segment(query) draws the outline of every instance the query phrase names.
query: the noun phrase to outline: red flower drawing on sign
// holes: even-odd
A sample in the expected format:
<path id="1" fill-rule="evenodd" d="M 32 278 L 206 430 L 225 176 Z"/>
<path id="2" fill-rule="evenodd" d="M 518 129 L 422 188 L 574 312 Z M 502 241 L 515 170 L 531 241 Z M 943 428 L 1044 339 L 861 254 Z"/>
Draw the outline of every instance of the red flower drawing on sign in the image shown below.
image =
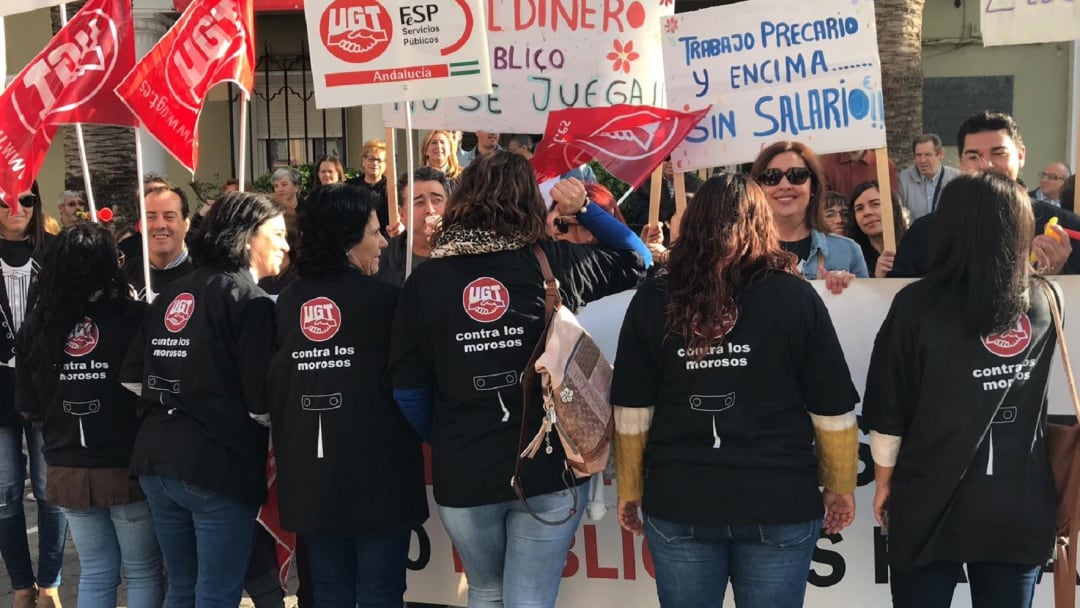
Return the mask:
<path id="1" fill-rule="evenodd" d="M 624 46 L 620 40 L 616 39 L 614 42 L 614 51 L 606 55 L 607 59 L 613 61 L 613 71 L 618 71 L 622 70 L 624 73 L 629 74 L 632 62 L 640 57 L 638 53 L 633 51 L 633 41 L 628 41 Z"/>
<path id="2" fill-rule="evenodd" d="M 671 34 L 676 33 L 678 26 L 678 19 L 675 17 L 669 17 L 665 20 L 664 27 L 665 32 Z"/>

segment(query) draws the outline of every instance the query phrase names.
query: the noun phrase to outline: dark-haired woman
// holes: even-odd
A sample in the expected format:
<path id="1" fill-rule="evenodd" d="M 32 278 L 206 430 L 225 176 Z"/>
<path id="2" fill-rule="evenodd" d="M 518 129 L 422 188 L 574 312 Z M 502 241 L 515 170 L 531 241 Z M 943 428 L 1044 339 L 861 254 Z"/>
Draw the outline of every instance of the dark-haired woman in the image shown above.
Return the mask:
<path id="1" fill-rule="evenodd" d="M 853 522 L 858 443 L 854 406 L 858 398 L 829 315 L 818 293 L 798 275 L 793 258 L 781 248 L 767 200 L 759 186 L 741 175 L 723 174 L 705 181 L 684 215 L 680 237 L 671 249 L 666 270 L 640 287 L 629 306 L 620 335 L 611 395 L 616 417 L 616 456 L 620 524 L 631 533 L 645 534 L 653 557 L 659 601 L 665 608 L 721 607 L 729 579 L 739 608 L 801 608 L 811 559 L 821 528 L 833 534 Z"/>
<path id="2" fill-rule="evenodd" d="M 509 483 L 514 474 L 524 407 L 519 376 L 538 342 L 543 324 L 545 281 L 533 246 L 542 249 L 561 288 L 563 302 L 573 310 L 585 303 L 636 286 L 651 259 L 642 242 L 612 216 L 587 202 L 583 185 L 576 178 L 556 184 L 551 192 L 562 214 L 578 220 L 602 239 L 598 247 L 546 240 L 544 203 L 528 160 L 519 155 L 497 151 L 470 162 L 445 209 L 442 226 L 435 232 L 433 259 L 417 269 L 404 286 L 395 316 L 389 373 L 399 405 L 432 448 L 434 493 L 441 519 L 461 557 L 469 583 L 469 606 L 554 606 L 566 556 L 588 494 L 587 479 L 575 481 L 564 463 L 564 452 L 557 439 L 551 437 L 551 448 L 526 461 L 519 481 L 533 513 L 558 525 L 541 524 L 519 501 Z M 532 392 L 524 426 L 530 436 L 540 428 L 543 411 L 539 384 Z"/>
<path id="3" fill-rule="evenodd" d="M 333 185 L 318 189 L 300 219 L 304 240 L 295 268 L 299 276 L 277 300 L 277 352 L 270 366 L 271 420 L 277 465 L 282 525 L 301 534 L 311 563 L 314 603 L 319 607 L 403 606 L 411 528 L 424 522 L 428 516 L 420 439 L 397 407 L 383 381 L 390 345 L 390 331 L 400 289 L 374 278 L 386 240 L 381 236 L 376 210 L 378 198 L 353 186 Z"/>
<path id="4" fill-rule="evenodd" d="M 16 403 L 23 415 L 40 424 L 44 438 L 44 454 L 48 467 L 46 491 L 49 502 L 64 509 L 80 561 L 79 606 L 83 608 L 111 608 L 117 606 L 117 590 L 123 570 L 130 607 L 160 608 L 164 595 L 161 558 L 148 505 L 138 483 L 130 478 L 129 467 L 137 426 L 136 397 L 119 383 L 119 370 L 143 317 L 145 304 L 134 301 L 120 269 L 114 237 L 103 225 L 83 221 L 62 232 L 58 244 L 46 258 L 42 270 L 29 295 L 30 310 L 18 334 Z"/>
<path id="5" fill-rule="evenodd" d="M 154 301 L 144 329 L 145 341 L 141 353 L 142 373 L 137 375 L 143 400 L 149 404 L 135 443 L 132 466 L 149 501 L 157 535 L 170 574 L 166 606 L 237 606 L 252 544 L 255 514 L 266 496 L 267 431 L 257 421 L 268 422 L 267 370 L 273 349 L 274 305 L 256 281 L 279 273 L 288 248 L 282 206 L 260 193 L 231 193 L 214 205 L 202 229 L 188 245 L 197 270 L 170 283 Z"/>
<path id="6" fill-rule="evenodd" d="M 896 251 L 885 250 L 885 245 L 881 209 L 881 198 L 877 181 L 871 181 L 857 185 L 847 208 L 854 220 L 851 224 L 848 235 L 859 245 L 869 268 L 873 269 L 873 277 L 878 278 L 885 278 L 892 269 Z M 898 199 L 898 195 L 893 193 L 892 200 L 895 243 L 899 243 L 908 228 L 908 213 Z"/>
<path id="7" fill-rule="evenodd" d="M 825 190 L 820 162 L 811 149 L 800 142 L 781 141 L 768 146 L 761 152 L 751 168 L 751 175 L 760 185 L 767 198 L 782 248 L 798 256 L 798 268 L 806 279 L 824 279 L 830 283 L 830 288 L 840 285 L 846 286 L 853 277 L 865 278 L 869 276 L 866 263 L 859 247 L 848 238 L 830 233 L 827 227 L 821 224 L 819 209 Z"/>
<path id="8" fill-rule="evenodd" d="M 0 553 L 9 574 L 16 608 L 30 608 L 40 594 L 42 604 L 60 606 L 59 591 L 67 522 L 60 508 L 48 501 L 46 493 L 46 468 L 42 452 L 42 434 L 18 417 L 17 406 L 0 408 Z M 15 375 L 14 364 L 15 334 L 20 328 L 27 313 L 27 295 L 44 253 L 56 239 L 44 231 L 43 212 L 38 186 L 34 181 L 31 190 L 20 193 L 16 201 L 0 201 L 0 259 L 3 263 L 3 280 L 0 284 L 0 362 L 0 390 L 6 391 L 9 402 L 14 399 Z M 38 510 L 38 570 L 36 578 L 31 560 L 23 502 L 27 465 L 23 449 L 25 435 L 32 489 Z"/>
<path id="9" fill-rule="evenodd" d="M 888 529 L 893 605 L 900 607 L 948 607 L 965 563 L 974 608 L 1030 606 L 1041 564 L 1048 562 L 1054 547 L 1056 497 L 1046 447 L 1047 382 L 1056 341 L 1048 294 L 1041 279 L 1032 276 L 1029 260 L 1035 222 L 1028 194 L 1010 178 L 991 173 L 959 176 L 944 187 L 934 216 L 939 237 L 929 275 L 898 292 L 876 339 L 868 373 L 863 419 L 868 425 L 876 475 L 875 518 Z M 1055 284 L 1051 287 L 1060 309 L 1061 295 Z"/>

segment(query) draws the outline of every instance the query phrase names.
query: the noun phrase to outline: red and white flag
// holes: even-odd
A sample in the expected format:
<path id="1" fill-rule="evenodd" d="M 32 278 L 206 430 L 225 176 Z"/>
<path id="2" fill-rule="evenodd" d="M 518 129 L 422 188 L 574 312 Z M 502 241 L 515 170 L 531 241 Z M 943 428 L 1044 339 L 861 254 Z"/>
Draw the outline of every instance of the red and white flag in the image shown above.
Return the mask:
<path id="1" fill-rule="evenodd" d="M 610 174 L 635 187 L 639 186 L 672 151 L 708 111 L 709 107 L 693 112 L 682 112 L 648 106 L 615 105 L 609 107 L 587 108 L 571 108 L 549 112 L 544 136 L 531 162 L 539 182 L 561 175 L 593 158 L 601 163 Z"/>
<path id="2" fill-rule="evenodd" d="M 253 87 L 255 55 L 252 0 L 197 0 L 189 6 L 170 30 L 139 62 L 116 89 L 122 100 L 136 115 L 144 127 L 183 165 L 194 173 L 198 160 L 198 118 L 209 90 L 221 82 L 235 82 L 250 96 Z"/>
<path id="3" fill-rule="evenodd" d="M 134 64 L 134 40 L 130 0 L 90 0 L 49 43 L 15 78 L 0 96 L 0 195 L 7 204 L 16 204 L 18 193 L 29 190 L 48 150 L 56 125 L 75 122 L 129 126 L 134 125 L 134 118 L 118 101 L 113 88 Z"/>

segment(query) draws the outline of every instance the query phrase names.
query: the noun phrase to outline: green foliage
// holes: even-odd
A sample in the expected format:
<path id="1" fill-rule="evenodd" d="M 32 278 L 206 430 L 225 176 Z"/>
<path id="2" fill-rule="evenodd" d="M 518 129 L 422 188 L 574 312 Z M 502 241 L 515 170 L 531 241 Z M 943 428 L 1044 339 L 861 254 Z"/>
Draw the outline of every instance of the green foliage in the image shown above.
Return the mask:
<path id="1" fill-rule="evenodd" d="M 613 195 L 617 201 L 630 187 L 628 184 L 611 175 L 598 161 L 593 160 L 588 163 L 595 173 L 599 183 L 607 188 Z"/>

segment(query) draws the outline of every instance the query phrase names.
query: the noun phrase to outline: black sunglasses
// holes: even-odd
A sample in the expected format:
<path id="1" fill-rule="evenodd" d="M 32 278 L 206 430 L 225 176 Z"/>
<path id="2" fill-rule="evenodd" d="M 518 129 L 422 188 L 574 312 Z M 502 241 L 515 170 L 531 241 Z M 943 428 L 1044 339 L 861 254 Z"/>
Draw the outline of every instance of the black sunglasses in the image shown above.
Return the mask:
<path id="1" fill-rule="evenodd" d="M 810 170 L 804 167 L 793 167 L 783 171 L 775 168 L 765 169 L 758 176 L 757 180 L 761 185 L 773 187 L 779 184 L 782 178 L 786 177 L 788 181 L 791 185 L 800 185 L 806 182 L 812 175 Z"/>
<path id="2" fill-rule="evenodd" d="M 570 228 L 581 225 L 577 222 L 572 222 L 560 217 L 558 217 L 553 220 L 553 224 L 557 231 L 561 234 L 566 234 L 572 229 Z"/>
<path id="3" fill-rule="evenodd" d="M 37 205 L 39 201 L 39 197 L 33 194 L 29 194 L 18 197 L 20 207 L 33 207 Z M 6 209 L 10 207 L 4 200 L 0 199 L 0 208 Z"/>

